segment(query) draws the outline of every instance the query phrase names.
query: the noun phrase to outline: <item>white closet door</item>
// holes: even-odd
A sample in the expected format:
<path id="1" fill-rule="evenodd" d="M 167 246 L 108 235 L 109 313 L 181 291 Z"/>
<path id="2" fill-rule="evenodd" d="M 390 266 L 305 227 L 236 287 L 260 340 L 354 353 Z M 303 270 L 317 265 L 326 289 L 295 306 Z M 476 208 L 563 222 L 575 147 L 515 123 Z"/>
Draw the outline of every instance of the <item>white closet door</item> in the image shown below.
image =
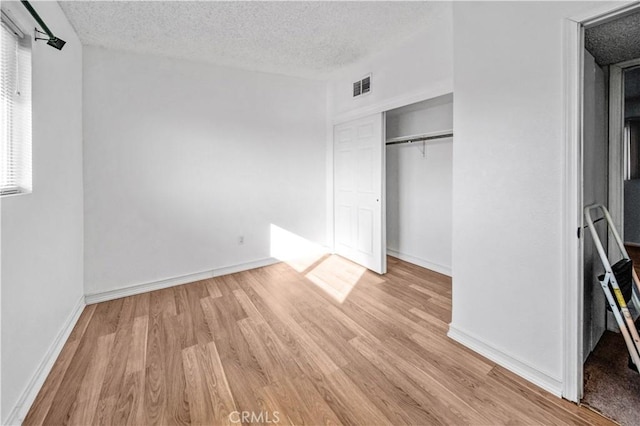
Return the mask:
<path id="1" fill-rule="evenodd" d="M 336 253 L 380 274 L 386 273 L 386 254 L 384 202 L 384 114 L 380 113 L 334 126 L 334 197 L 335 243 Z"/>

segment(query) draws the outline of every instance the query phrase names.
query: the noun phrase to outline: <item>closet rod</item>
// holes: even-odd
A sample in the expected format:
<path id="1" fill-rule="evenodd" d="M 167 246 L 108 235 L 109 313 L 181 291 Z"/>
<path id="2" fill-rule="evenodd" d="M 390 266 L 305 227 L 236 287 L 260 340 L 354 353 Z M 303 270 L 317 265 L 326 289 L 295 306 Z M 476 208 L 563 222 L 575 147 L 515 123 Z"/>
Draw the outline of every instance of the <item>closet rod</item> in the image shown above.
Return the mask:
<path id="1" fill-rule="evenodd" d="M 417 142 L 440 139 L 453 137 L 453 133 L 445 133 L 447 134 L 442 134 L 427 136 L 417 137 L 413 137 L 399 140 L 391 141 L 386 142 L 386 145 L 392 145 Z"/>

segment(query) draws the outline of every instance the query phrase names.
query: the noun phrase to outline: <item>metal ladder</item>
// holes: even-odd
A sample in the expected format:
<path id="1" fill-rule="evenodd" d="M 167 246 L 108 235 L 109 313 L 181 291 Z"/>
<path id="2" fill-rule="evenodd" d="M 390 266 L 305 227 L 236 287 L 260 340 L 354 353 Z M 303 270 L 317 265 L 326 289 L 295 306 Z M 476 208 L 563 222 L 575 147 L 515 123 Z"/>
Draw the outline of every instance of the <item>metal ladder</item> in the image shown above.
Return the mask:
<path id="1" fill-rule="evenodd" d="M 613 314 L 624 338 L 632 361 L 636 365 L 636 370 L 640 370 L 640 337 L 626 301 L 622 293 L 606 252 L 596 231 L 591 214 L 593 210 L 601 210 L 606 221 L 609 229 L 615 240 L 622 256 L 626 261 L 630 258 L 606 208 L 600 204 L 594 204 L 584 208 L 585 218 L 596 248 L 605 270 L 603 278 L 599 280 Z M 640 281 L 632 265 L 632 296 L 630 301 L 640 313 L 640 302 L 637 297 L 640 292 Z M 613 294 L 609 288 L 613 289 Z"/>

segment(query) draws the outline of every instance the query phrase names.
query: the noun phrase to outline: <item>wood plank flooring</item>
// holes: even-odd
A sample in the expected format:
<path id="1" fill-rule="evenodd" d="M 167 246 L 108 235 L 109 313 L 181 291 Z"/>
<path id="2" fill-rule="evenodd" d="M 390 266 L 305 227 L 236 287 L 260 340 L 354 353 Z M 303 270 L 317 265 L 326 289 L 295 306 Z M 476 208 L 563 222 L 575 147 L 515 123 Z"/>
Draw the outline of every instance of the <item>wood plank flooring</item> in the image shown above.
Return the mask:
<path id="1" fill-rule="evenodd" d="M 284 263 L 153 292 L 87 306 L 23 423 L 27 425 L 69 425 L 270 424 L 320 425 L 325 424 L 377 425 L 496 424 L 612 424 L 597 414 L 549 394 L 445 337 L 451 313 L 451 283 L 448 277 L 389 257 L 389 273 L 381 277 L 335 256 L 324 257 L 300 273 Z"/>

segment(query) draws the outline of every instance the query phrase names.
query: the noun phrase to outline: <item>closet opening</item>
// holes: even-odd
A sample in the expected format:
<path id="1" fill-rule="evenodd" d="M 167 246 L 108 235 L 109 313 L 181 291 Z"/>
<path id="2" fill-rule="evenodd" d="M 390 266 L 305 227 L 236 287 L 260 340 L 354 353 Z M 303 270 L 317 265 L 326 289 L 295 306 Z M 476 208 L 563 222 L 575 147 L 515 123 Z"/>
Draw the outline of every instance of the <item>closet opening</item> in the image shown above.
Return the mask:
<path id="1" fill-rule="evenodd" d="M 386 140 L 386 232 L 387 254 L 400 259 L 446 275 L 451 276 L 452 216 L 453 93 L 386 111 L 385 116 Z"/>

